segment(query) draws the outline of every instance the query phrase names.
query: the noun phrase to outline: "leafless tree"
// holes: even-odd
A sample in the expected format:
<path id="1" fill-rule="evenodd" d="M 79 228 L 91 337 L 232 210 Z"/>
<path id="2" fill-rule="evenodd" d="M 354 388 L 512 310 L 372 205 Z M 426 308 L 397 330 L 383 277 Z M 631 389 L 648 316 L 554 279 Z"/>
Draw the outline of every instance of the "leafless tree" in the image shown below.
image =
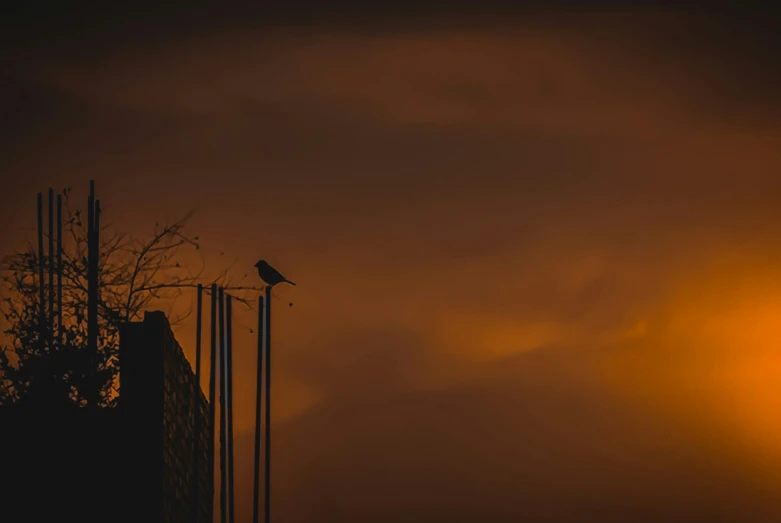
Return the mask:
<path id="1" fill-rule="evenodd" d="M 241 285 L 242 279 L 232 283 L 230 276 L 232 267 L 225 268 L 212 280 L 204 280 L 205 263 L 196 272 L 180 261 L 184 257 L 191 259 L 186 250 L 200 250 L 199 237 L 187 234 L 185 227 L 192 212 L 170 224 L 156 224 L 149 237 L 139 238 L 115 232 L 109 223 L 101 227 L 101 244 L 99 264 L 99 360 L 91 365 L 87 356 L 87 229 L 81 218 L 81 212 L 68 206 L 68 189 L 64 193 L 64 208 L 62 248 L 62 325 L 55 326 L 54 343 L 49 342 L 48 328 L 41 325 L 39 311 L 40 301 L 38 271 L 40 253 L 30 244 L 23 250 L 4 257 L 0 266 L 1 297 L 0 311 L 8 324 L 3 330 L 7 343 L 0 346 L 0 405 L 41 396 L 58 398 L 63 403 L 84 404 L 87 397 L 99 397 L 101 406 L 114 406 L 118 391 L 119 326 L 125 322 L 137 320 L 152 306 L 167 307 L 170 321 L 175 325 L 183 321 L 191 311 L 176 315 L 175 304 L 185 290 L 195 288 L 200 283 L 208 287 L 213 282 L 235 291 L 253 294 L 263 289 Z M 46 255 L 43 261 L 47 269 L 57 259 Z M 238 300 L 250 306 L 253 300 L 237 296 Z M 53 290 L 46 288 L 45 301 Z"/>

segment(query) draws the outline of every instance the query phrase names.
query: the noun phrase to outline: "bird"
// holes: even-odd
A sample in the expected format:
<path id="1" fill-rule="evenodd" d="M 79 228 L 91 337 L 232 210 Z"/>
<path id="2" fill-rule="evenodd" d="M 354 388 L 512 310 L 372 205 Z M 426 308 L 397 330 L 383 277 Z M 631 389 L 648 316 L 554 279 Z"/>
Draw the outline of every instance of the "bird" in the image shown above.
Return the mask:
<path id="1" fill-rule="evenodd" d="M 259 260 L 254 266 L 257 270 L 260 277 L 265 283 L 272 287 L 280 283 L 287 283 L 295 286 L 295 283 L 287 279 L 280 273 L 272 267 L 264 260 Z"/>

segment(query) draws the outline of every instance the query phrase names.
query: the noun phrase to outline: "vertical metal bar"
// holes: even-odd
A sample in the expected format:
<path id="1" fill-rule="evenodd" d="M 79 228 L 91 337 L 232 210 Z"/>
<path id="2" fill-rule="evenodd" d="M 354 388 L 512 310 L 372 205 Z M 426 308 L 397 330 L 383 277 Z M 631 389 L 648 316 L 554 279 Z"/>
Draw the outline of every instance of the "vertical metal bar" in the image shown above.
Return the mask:
<path id="1" fill-rule="evenodd" d="M 44 268 L 44 256 L 45 258 L 43 238 L 44 234 L 43 227 L 43 195 L 40 191 L 37 196 L 38 251 L 39 293 L 39 341 L 42 342 L 45 328 L 45 291 Z M 41 347 L 43 350 L 43 345 L 41 342 Z"/>
<path id="2" fill-rule="evenodd" d="M 100 223 L 101 209 L 100 200 L 95 199 L 94 226 L 95 228 L 93 237 L 95 246 L 94 251 L 94 255 L 95 261 L 93 273 L 94 289 L 93 321 L 94 335 L 94 342 L 96 353 L 99 345 L 99 315 L 100 293 L 100 252 L 101 254 L 100 242 L 101 234 Z"/>
<path id="3" fill-rule="evenodd" d="M 220 420 L 219 434 L 220 448 L 220 523 L 227 523 L 227 492 L 226 488 L 227 484 L 227 449 L 225 445 L 226 409 L 226 381 L 225 377 L 226 371 L 226 363 L 225 352 L 226 348 L 225 337 L 225 327 L 224 290 L 221 286 L 218 291 L 219 311 L 219 342 L 220 391 L 219 398 Z"/>
<path id="4" fill-rule="evenodd" d="M 54 262 L 55 258 L 54 247 L 54 189 L 50 187 L 48 191 L 48 257 L 47 261 L 48 265 L 49 311 L 47 323 L 47 331 L 49 346 L 49 350 L 53 352 L 54 342 L 54 324 L 55 320 L 54 307 L 54 298 L 55 294 L 54 281 Z"/>
<path id="5" fill-rule="evenodd" d="M 262 295 L 258 299 L 257 348 L 256 396 L 255 401 L 255 428 L 254 451 L 254 471 L 253 494 L 253 523 L 259 523 L 260 473 L 261 414 L 263 365 L 263 342 L 264 330 L 263 326 L 264 316 L 264 299 Z"/>
<path id="6" fill-rule="evenodd" d="M 57 198 L 57 328 L 58 332 L 57 341 L 60 346 L 63 344 L 63 298 L 62 294 L 63 278 L 63 266 L 62 261 L 63 251 L 62 232 L 63 228 L 62 217 L 62 195 L 58 195 Z"/>
<path id="7" fill-rule="evenodd" d="M 200 477 L 199 470 L 201 423 L 200 398 L 201 400 L 201 370 L 202 348 L 201 344 L 202 332 L 202 305 L 203 285 L 199 284 L 197 285 L 196 324 L 195 372 L 193 384 L 193 467 L 192 477 L 193 479 L 192 492 L 193 501 L 192 514 L 192 523 L 198 523 L 199 519 L 199 489 Z"/>
<path id="8" fill-rule="evenodd" d="M 94 229 L 94 181 L 90 181 L 90 192 L 88 196 L 88 207 L 87 212 L 88 216 L 86 233 L 87 235 L 87 268 L 88 300 L 88 311 L 87 315 L 88 325 L 88 348 L 91 347 L 91 343 L 89 327 L 89 300 L 92 291 L 89 286 L 91 282 L 92 266 L 91 268 L 92 254 L 92 250 L 94 246 L 93 235 L 92 233 Z"/>
<path id="9" fill-rule="evenodd" d="M 96 283 L 96 296 L 98 296 L 99 290 L 100 259 L 100 251 L 101 253 L 100 244 L 101 230 L 100 225 L 101 207 L 100 200 L 96 198 L 95 203 L 94 225 L 95 227 L 94 233 L 95 247 L 95 256 L 96 262 L 94 272 Z M 95 306 L 95 311 L 99 310 L 97 300 Z M 96 335 L 96 340 L 99 338 Z M 97 311 L 96 316 L 97 318 Z"/>
<path id="10" fill-rule="evenodd" d="M 227 422 L 228 482 L 228 507 L 229 523 L 234 523 L 235 519 L 234 510 L 235 506 L 234 465 L 234 434 L 233 411 L 233 377 L 232 354 L 232 299 L 230 295 L 226 293 L 226 358 Z"/>
<path id="11" fill-rule="evenodd" d="M 271 398 L 270 394 L 271 388 L 271 306 L 272 288 L 270 285 L 266 287 L 265 300 L 265 325 L 266 373 L 265 391 L 266 395 L 266 404 L 265 421 L 266 425 L 265 450 L 265 523 L 270 523 L 270 498 L 271 476 L 270 471 L 271 459 Z"/>
<path id="12" fill-rule="evenodd" d="M 88 225 L 87 232 L 88 254 L 88 286 L 87 309 L 87 346 L 89 358 L 89 377 L 87 395 L 88 405 L 93 406 L 97 399 L 97 395 L 95 391 L 95 369 L 97 361 L 97 325 L 95 312 L 97 304 L 95 277 L 97 261 L 95 253 L 96 249 L 95 232 L 95 182 L 91 180 L 88 201 Z"/>
<path id="13" fill-rule="evenodd" d="M 212 284 L 210 293 L 211 297 L 210 322 L 210 366 L 209 389 L 209 414 L 211 427 L 209 441 L 209 465 L 210 503 L 213 509 L 215 487 L 215 451 L 216 411 L 217 351 L 217 305 L 218 293 L 216 284 Z M 213 520 L 213 510 L 209 520 Z"/>

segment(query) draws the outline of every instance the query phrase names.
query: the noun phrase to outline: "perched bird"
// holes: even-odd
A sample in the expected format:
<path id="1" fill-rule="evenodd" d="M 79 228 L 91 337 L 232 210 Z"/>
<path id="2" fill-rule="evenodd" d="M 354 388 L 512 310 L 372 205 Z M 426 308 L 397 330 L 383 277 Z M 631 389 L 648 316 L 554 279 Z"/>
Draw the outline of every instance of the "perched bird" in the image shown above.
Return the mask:
<path id="1" fill-rule="evenodd" d="M 287 283 L 295 286 L 295 283 L 287 279 L 280 273 L 272 267 L 264 260 L 260 260 L 254 265 L 257 269 L 260 278 L 267 284 L 273 287 L 275 285 L 281 283 Z"/>

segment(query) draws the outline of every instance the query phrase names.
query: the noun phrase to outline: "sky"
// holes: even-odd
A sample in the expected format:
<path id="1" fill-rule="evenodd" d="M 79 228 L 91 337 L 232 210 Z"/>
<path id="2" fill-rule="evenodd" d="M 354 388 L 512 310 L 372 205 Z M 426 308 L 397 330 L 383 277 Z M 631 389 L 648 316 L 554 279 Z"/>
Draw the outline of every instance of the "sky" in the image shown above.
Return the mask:
<path id="1" fill-rule="evenodd" d="M 707 11 L 655 2 L 584 8 L 572 1 L 545 7 L 458 7 L 297 9 L 266 5 L 218 13 L 195 7 L 188 13 L 138 7 L 115 12 L 25 9 L 4 18 L 0 78 L 1 252 L 9 252 L 34 237 L 36 192 L 67 187 L 85 203 L 89 179 L 95 179 L 105 218 L 116 230 L 144 236 L 155 224 L 196 211 L 187 229 L 199 236 L 209 271 L 232 264 L 239 277 L 263 257 L 298 285 L 276 290 L 274 335 L 273 514 L 282 522 L 422 521 L 567 522 L 608 521 L 766 521 L 781 518 L 781 415 L 781 242 L 781 108 L 775 12 Z M 252 441 L 255 357 L 254 312 L 238 308 L 234 324 L 239 518 L 251 515 Z M 193 358 L 194 324 L 177 326 L 176 337 Z"/>

